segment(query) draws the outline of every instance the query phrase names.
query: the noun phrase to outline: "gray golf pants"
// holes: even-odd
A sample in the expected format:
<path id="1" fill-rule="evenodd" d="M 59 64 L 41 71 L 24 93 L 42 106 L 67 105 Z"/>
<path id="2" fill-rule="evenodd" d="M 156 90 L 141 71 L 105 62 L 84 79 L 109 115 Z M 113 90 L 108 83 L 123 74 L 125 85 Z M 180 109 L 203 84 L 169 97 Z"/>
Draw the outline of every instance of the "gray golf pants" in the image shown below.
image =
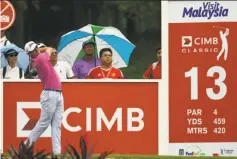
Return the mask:
<path id="1" fill-rule="evenodd" d="M 53 153 L 56 154 L 60 154 L 61 152 L 61 123 L 63 115 L 64 107 L 64 102 L 62 93 L 60 92 L 53 91 L 43 90 L 40 97 L 41 106 L 42 106 L 40 118 L 36 125 L 30 134 L 28 140 L 29 138 L 30 143 L 34 142 L 42 135 L 44 131 L 48 128 L 49 124 L 51 124 L 51 133 L 52 137 Z"/>

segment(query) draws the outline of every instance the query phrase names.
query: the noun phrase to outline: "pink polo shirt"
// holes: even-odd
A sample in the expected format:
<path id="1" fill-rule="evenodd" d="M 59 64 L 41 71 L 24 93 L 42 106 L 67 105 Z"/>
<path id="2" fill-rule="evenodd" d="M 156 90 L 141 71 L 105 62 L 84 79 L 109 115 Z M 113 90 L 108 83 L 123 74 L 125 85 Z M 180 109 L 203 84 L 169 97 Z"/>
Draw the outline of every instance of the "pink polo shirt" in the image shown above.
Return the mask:
<path id="1" fill-rule="evenodd" d="M 38 75 L 43 84 L 45 90 L 46 89 L 61 90 L 61 84 L 60 79 L 58 75 L 54 69 L 51 63 L 50 62 L 50 56 L 45 52 L 40 54 L 34 59 L 32 59 L 33 63 L 33 67 L 35 67 L 37 69 Z"/>

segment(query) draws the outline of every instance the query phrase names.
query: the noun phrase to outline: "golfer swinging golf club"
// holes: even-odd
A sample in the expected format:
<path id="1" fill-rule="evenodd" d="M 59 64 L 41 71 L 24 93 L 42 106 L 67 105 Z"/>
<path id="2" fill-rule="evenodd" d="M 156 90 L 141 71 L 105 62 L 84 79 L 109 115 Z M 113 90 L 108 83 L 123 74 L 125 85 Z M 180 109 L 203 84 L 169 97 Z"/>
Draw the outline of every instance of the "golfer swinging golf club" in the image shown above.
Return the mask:
<path id="1" fill-rule="evenodd" d="M 31 57 L 32 61 L 33 68 L 36 68 L 39 77 L 43 85 L 43 90 L 40 96 L 40 100 L 42 108 L 40 118 L 30 134 L 28 138 L 30 144 L 36 141 L 43 133 L 48 127 L 51 123 L 51 130 L 53 150 L 53 154 L 61 154 L 61 122 L 63 114 L 64 106 L 64 102 L 61 87 L 61 83 L 58 75 L 51 64 L 50 59 L 51 54 L 53 54 L 56 50 L 52 48 L 48 47 L 42 48 L 38 48 L 35 42 L 31 41 L 25 45 L 25 49 L 29 56 Z"/>
<path id="2" fill-rule="evenodd" d="M 228 50 L 228 44 L 227 37 L 229 34 L 229 30 L 230 29 L 221 27 L 215 26 L 212 27 L 222 28 L 220 29 L 225 29 L 226 30 L 224 34 L 222 30 L 218 33 L 220 33 L 220 37 L 222 41 L 222 48 L 217 57 L 217 59 L 218 61 L 220 57 L 224 52 L 224 60 L 227 60 Z"/>

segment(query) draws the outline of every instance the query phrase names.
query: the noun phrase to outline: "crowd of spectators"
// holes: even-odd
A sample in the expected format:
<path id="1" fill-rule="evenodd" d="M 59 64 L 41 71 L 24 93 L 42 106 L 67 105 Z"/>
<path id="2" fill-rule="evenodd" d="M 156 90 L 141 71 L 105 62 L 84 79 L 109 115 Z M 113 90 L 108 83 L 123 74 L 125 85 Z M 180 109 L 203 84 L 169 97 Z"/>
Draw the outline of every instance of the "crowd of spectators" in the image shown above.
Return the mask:
<path id="1" fill-rule="evenodd" d="M 101 49 L 99 53 L 99 57 L 95 57 L 95 50 L 96 44 L 91 41 L 85 41 L 82 45 L 83 51 L 85 55 L 81 59 L 77 60 L 71 68 L 69 64 L 65 61 L 58 60 L 58 53 L 55 48 L 55 50 L 49 62 L 53 65 L 55 70 L 61 79 L 123 79 L 125 78 L 121 70 L 112 66 L 113 58 L 113 51 L 109 48 L 105 48 Z M 31 61 L 28 68 L 25 72 L 17 66 L 17 61 L 18 53 L 15 49 L 10 49 L 3 54 L 9 65 L 0 69 L 0 79 L 38 79 L 37 72 L 33 67 Z M 161 63 L 162 51 L 161 47 L 157 47 L 156 50 L 157 57 L 157 61 L 151 64 L 143 74 L 143 79 L 161 79 Z M 31 41 L 25 44 L 24 50 L 28 53 L 38 51 L 42 48 L 47 47 L 44 43 L 38 43 Z M 0 46 L 6 46 L 12 43 L 5 37 L 7 36 L 2 36 L 0 40 Z"/>

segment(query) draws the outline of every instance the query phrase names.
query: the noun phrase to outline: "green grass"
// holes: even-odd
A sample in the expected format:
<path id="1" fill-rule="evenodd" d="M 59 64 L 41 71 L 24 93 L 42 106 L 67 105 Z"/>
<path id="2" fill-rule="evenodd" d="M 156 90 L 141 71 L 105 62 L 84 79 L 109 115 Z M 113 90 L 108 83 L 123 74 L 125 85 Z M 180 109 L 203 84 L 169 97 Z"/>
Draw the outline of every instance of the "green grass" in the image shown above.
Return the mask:
<path id="1" fill-rule="evenodd" d="M 146 155 L 148 156 L 142 155 L 109 155 L 108 159 L 237 159 L 237 157 L 207 157 L 209 156 L 205 157 L 206 156 L 202 157 L 196 156 L 191 157 L 187 156 L 188 157 L 180 156 L 152 156 Z M 94 155 L 93 158 L 96 159 L 98 156 L 99 155 Z M 8 153 L 3 156 L 9 157 Z"/>

